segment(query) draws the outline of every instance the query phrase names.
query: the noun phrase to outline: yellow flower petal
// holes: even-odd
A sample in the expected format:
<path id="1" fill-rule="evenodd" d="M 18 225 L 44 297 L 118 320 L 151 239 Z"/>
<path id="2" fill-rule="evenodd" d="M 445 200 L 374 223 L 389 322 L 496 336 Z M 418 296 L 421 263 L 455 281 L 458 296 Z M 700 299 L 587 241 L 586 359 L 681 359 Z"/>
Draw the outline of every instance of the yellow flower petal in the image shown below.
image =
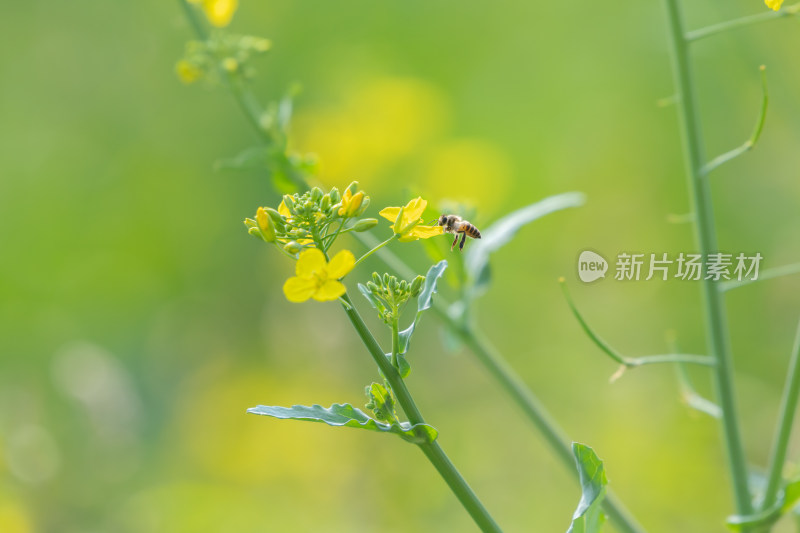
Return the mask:
<path id="1" fill-rule="evenodd" d="M 427 201 L 422 199 L 421 197 L 418 197 L 410 201 L 405 207 L 403 226 L 420 218 L 423 214 L 427 205 Z"/>
<path id="2" fill-rule="evenodd" d="M 224 27 L 229 24 L 238 6 L 238 0 L 205 0 L 203 4 L 203 8 L 210 23 L 217 27 Z"/>
<path id="3" fill-rule="evenodd" d="M 419 239 L 420 238 L 410 233 L 402 236 L 398 238 L 398 242 L 404 242 L 402 243 L 415 241 Z"/>
<path id="4" fill-rule="evenodd" d="M 422 238 L 424 239 L 443 234 L 444 227 L 440 226 L 424 226 L 418 225 L 411 230 L 409 234 L 418 238 Z"/>
<path id="5" fill-rule="evenodd" d="M 291 213 L 285 204 L 283 200 L 282 200 L 278 208 L 278 213 L 281 215 L 285 217 L 292 217 Z"/>
<path id="6" fill-rule="evenodd" d="M 771 9 L 778 11 L 781 7 L 783 0 L 765 0 L 765 4 Z"/>
<path id="7" fill-rule="evenodd" d="M 283 290 L 286 297 L 290 302 L 300 303 L 306 301 L 313 295 L 314 295 L 318 288 L 316 280 L 311 278 L 292 277 L 287 280 L 283 286 Z"/>
<path id="8" fill-rule="evenodd" d="M 296 265 L 296 273 L 298 277 L 305 278 L 311 278 L 315 272 L 320 273 L 324 272 L 326 267 L 326 260 L 323 252 L 315 248 L 304 250 L 299 256 Z"/>
<path id="9" fill-rule="evenodd" d="M 327 269 L 328 277 L 332 279 L 338 279 L 343 277 L 352 270 L 355 264 L 355 259 L 353 254 L 348 250 L 342 250 L 333 257 L 328 265 Z"/>
<path id="10" fill-rule="evenodd" d="M 400 211 L 400 207 L 387 207 L 380 211 L 379 215 L 388 220 L 394 223 Z"/>
<path id="11" fill-rule="evenodd" d="M 327 301 L 336 300 L 346 292 L 346 288 L 341 282 L 333 280 L 328 280 L 312 295 L 315 300 L 320 301 Z"/>

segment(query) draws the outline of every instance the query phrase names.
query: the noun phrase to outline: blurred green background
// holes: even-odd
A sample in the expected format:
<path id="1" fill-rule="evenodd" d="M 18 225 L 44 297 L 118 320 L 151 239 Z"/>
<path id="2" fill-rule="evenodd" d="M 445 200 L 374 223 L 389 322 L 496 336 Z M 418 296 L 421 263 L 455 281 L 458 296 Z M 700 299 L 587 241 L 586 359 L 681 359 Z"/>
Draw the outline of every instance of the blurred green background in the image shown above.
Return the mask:
<path id="1" fill-rule="evenodd" d="M 256 143 L 253 133 L 224 89 L 182 85 L 173 70 L 191 33 L 177 2 L 8 2 L 0 21 L 0 300 L 0 532 L 55 532 L 472 531 L 475 526 L 419 451 L 391 436 L 245 415 L 256 404 L 364 403 L 363 388 L 378 375 L 336 303 L 288 304 L 280 290 L 293 265 L 247 235 L 241 220 L 279 198 L 257 171 L 213 171 L 214 163 Z M 677 281 L 580 283 L 574 270 L 578 253 L 588 247 L 612 259 L 620 252 L 693 252 L 691 227 L 667 223 L 667 216 L 688 211 L 675 108 L 655 105 L 673 92 L 661 2 L 407 2 L 243 1 L 229 30 L 271 38 L 274 51 L 259 61 L 255 91 L 263 101 L 277 98 L 295 80 L 303 85 L 293 129 L 296 148 L 320 154 L 320 182 L 342 188 L 356 178 L 373 198 L 368 215 L 420 192 L 434 203 L 450 198 L 475 205 L 477 227 L 548 195 L 573 190 L 586 192 L 588 204 L 535 222 L 492 258 L 494 283 L 476 309 L 478 323 L 573 438 L 590 444 L 604 460 L 613 488 L 650 532 L 719 532 L 732 506 L 717 422 L 682 405 L 672 367 L 639 368 L 610 386 L 615 366 L 584 337 L 563 299 L 556 278 L 566 276 L 578 305 L 599 333 L 626 355 L 665 352 L 665 332 L 673 329 L 686 352 L 705 353 L 698 285 Z M 765 268 L 800 261 L 800 213 L 798 20 L 785 19 L 703 40 L 692 49 L 709 156 L 733 148 L 749 137 L 760 103 L 759 65 L 767 64 L 771 101 L 764 134 L 756 149 L 712 176 L 721 247 L 731 251 L 761 252 Z M 428 316 L 415 336 L 408 383 L 426 417 L 440 432 L 440 442 L 505 531 L 564 531 L 580 496 L 579 488 L 516 408 L 468 351 L 446 352 L 436 318 Z M 765 464 L 800 304 L 797 275 L 730 292 L 728 300 L 744 441 L 755 469 Z M 759 0 L 685 2 L 689 28 L 766 10 Z M 419 243 L 394 247 L 421 273 L 431 264 Z M 347 278 L 350 287 L 382 266 L 376 260 Z M 707 371 L 692 372 L 701 390 L 710 392 Z"/>

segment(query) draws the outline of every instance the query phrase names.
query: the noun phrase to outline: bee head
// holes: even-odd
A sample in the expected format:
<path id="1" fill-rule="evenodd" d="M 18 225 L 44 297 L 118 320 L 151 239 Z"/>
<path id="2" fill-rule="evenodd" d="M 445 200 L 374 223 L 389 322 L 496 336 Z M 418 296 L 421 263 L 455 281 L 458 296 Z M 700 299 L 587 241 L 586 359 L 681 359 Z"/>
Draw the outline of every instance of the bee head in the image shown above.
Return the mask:
<path id="1" fill-rule="evenodd" d="M 441 226 L 445 226 L 447 223 L 447 215 L 442 215 L 438 218 L 437 223 L 437 225 Z"/>

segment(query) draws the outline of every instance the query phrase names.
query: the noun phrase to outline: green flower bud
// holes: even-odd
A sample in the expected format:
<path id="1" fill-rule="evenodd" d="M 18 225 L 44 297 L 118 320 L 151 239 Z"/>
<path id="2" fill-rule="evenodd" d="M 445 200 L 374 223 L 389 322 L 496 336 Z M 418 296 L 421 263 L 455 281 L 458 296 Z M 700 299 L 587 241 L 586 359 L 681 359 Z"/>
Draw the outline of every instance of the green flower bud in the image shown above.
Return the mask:
<path id="1" fill-rule="evenodd" d="M 329 211 L 332 205 L 331 198 L 330 194 L 325 194 L 322 198 L 320 205 L 321 210 L 326 212 Z"/>
<path id="2" fill-rule="evenodd" d="M 284 195 L 283 198 L 283 203 L 292 214 L 296 214 L 296 212 L 294 202 L 294 198 L 290 195 Z"/>
<path id="3" fill-rule="evenodd" d="M 380 286 L 382 283 L 382 281 L 379 274 L 377 272 L 373 272 L 372 277 L 373 280 L 376 285 Z"/>
<path id="4" fill-rule="evenodd" d="M 412 297 L 418 296 L 421 291 L 422 286 L 425 280 L 425 276 L 420 275 L 415 278 L 411 284 L 410 289 L 410 293 Z"/>
<path id="5" fill-rule="evenodd" d="M 289 253 L 294 254 L 298 253 L 302 249 L 300 245 L 295 241 L 290 241 L 284 245 L 283 249 Z"/>
<path id="6" fill-rule="evenodd" d="M 269 216 L 276 227 L 282 230 L 285 228 L 285 224 L 284 219 L 278 212 L 278 211 L 274 209 L 269 207 L 265 207 L 264 209 Z"/>
<path id="7" fill-rule="evenodd" d="M 368 219 L 363 219 L 359 221 L 353 226 L 353 230 L 357 232 L 361 232 L 369 230 L 376 226 L 378 224 L 378 220 L 373 218 L 366 218 Z"/>
<path id="8" fill-rule="evenodd" d="M 317 187 L 314 187 L 311 191 L 311 199 L 314 203 L 318 202 L 322 199 L 323 195 L 323 194 L 322 190 Z"/>
<path id="9" fill-rule="evenodd" d="M 257 225 L 256 221 L 250 218 L 246 218 L 248 219 L 245 219 L 244 224 L 249 228 L 247 229 L 257 227 Z"/>
<path id="10" fill-rule="evenodd" d="M 261 239 L 266 241 L 266 240 L 261 232 L 258 227 L 251 227 L 248 229 L 248 233 Z"/>
<path id="11" fill-rule="evenodd" d="M 338 204 L 341 199 L 341 195 L 339 191 L 336 187 L 333 187 L 329 193 L 330 198 L 332 204 Z"/>

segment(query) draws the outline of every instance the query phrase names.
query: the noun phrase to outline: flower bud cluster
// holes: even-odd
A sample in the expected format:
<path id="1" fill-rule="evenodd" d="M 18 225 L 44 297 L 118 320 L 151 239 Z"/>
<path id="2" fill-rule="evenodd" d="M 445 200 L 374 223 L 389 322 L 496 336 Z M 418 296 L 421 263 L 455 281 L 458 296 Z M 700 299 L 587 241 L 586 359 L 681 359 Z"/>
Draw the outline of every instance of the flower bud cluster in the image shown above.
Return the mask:
<path id="1" fill-rule="evenodd" d="M 377 273 L 373 273 L 372 278 L 365 286 L 372 296 L 371 301 L 378 311 L 383 321 L 388 324 L 397 319 L 404 306 L 410 299 L 418 296 L 422 289 L 425 277 L 420 275 L 411 281 L 399 280 L 394 276 L 387 274 L 381 276 Z"/>
<path id="2" fill-rule="evenodd" d="M 190 83 L 203 79 L 212 83 L 219 83 L 220 69 L 232 75 L 239 75 L 247 79 L 254 75 L 254 69 L 248 65 L 252 57 L 266 53 L 272 45 L 268 39 L 251 36 L 234 35 L 223 33 L 214 33 L 207 41 L 188 41 L 184 57 L 176 64 L 176 70 L 180 79 L 186 83 Z"/>
<path id="3" fill-rule="evenodd" d="M 369 197 L 359 190 L 357 182 L 353 182 L 345 190 L 344 195 L 335 187 L 325 194 L 318 186 L 303 193 L 284 196 L 278 208 L 258 207 L 255 219 L 248 218 L 244 221 L 250 234 L 259 237 L 267 242 L 280 244 L 288 253 L 294 255 L 308 248 L 319 248 L 326 252 L 340 234 L 351 231 L 366 231 L 377 225 L 377 220 L 369 218 L 351 221 L 364 213 L 369 204 Z"/>

